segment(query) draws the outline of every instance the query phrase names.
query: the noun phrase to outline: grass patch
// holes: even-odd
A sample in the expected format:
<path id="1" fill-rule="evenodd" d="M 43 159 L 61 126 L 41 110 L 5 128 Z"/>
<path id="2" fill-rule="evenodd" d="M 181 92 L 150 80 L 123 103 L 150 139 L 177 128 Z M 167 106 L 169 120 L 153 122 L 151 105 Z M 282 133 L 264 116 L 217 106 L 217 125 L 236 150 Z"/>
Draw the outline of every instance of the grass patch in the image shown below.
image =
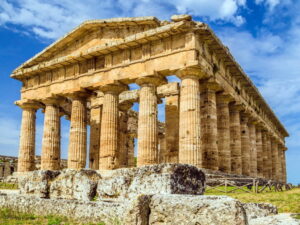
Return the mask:
<path id="1" fill-rule="evenodd" d="M 232 197 L 237 199 L 241 201 L 241 202 L 250 203 L 250 202 L 257 203 L 270 203 L 278 207 L 278 210 L 281 214 L 282 212 L 291 213 L 300 213 L 300 188 L 294 188 L 294 189 L 286 191 L 280 192 L 274 192 L 252 193 L 226 193 L 220 192 L 213 190 L 208 191 L 205 195 L 224 195 Z"/>
<path id="2" fill-rule="evenodd" d="M 9 189 L 13 190 L 18 189 L 18 184 L 9 183 L 1 182 L 0 183 L 0 189 Z"/>
<path id="3" fill-rule="evenodd" d="M 89 225 L 104 225 L 106 224 L 102 222 L 96 223 L 82 223 L 63 217 L 51 215 L 45 216 L 37 216 L 33 214 L 28 213 L 24 213 L 13 211 L 9 209 L 0 209 L 0 224 L 11 225 L 78 225 L 82 224 Z"/>

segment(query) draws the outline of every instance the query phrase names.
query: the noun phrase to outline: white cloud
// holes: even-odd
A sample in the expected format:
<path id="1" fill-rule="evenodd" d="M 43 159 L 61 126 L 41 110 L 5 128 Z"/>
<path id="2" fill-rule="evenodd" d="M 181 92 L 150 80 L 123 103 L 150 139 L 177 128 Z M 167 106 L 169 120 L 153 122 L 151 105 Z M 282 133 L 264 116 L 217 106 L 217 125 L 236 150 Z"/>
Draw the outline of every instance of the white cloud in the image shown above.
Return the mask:
<path id="1" fill-rule="evenodd" d="M 239 9 L 245 6 L 246 2 L 245 0 L 180 0 L 167 0 L 163 1 L 155 0 L 129 0 L 125 1 L 119 0 L 90 0 L 82 1 L 60 0 L 45 1 L 39 0 L 18 0 L 14 1 L 0 0 L 0 25 L 7 25 L 9 28 L 9 24 L 20 25 L 42 38 L 55 39 L 67 32 L 83 21 L 88 19 L 133 16 L 147 16 L 151 15 L 156 16 L 162 19 L 169 19 L 172 14 L 185 13 L 189 13 L 195 16 L 201 16 L 211 21 L 215 21 L 219 20 L 231 22 L 237 25 L 244 23 L 244 19 L 239 13 Z"/>

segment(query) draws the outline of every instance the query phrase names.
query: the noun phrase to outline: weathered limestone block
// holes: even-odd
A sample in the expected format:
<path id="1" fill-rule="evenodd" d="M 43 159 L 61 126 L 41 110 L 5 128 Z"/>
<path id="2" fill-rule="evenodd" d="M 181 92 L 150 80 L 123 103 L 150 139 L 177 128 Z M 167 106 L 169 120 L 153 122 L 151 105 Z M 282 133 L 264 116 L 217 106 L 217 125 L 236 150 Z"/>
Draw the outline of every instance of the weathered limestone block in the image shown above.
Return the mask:
<path id="1" fill-rule="evenodd" d="M 145 166 L 138 168 L 132 168 L 120 169 L 112 171 L 106 171 L 100 172 L 102 179 L 98 181 L 97 193 L 100 199 L 111 199 L 122 200 L 125 198 L 131 198 L 134 196 L 141 194 L 198 194 L 204 194 L 205 176 L 201 170 L 193 166 L 184 164 L 158 164 L 160 165 Z"/>
<path id="2" fill-rule="evenodd" d="M 224 196 L 202 196 L 180 195 L 155 195 L 151 197 L 150 207 L 149 224 L 154 225 L 171 225 L 175 224 L 186 225 L 194 224 L 209 225 L 222 225 L 226 224 L 235 225 L 247 225 L 247 218 L 242 203 L 232 198 Z"/>
<path id="3" fill-rule="evenodd" d="M 299 220 L 295 219 L 290 216 L 290 214 L 281 213 L 281 214 L 269 216 L 264 217 L 260 217 L 249 221 L 249 225 L 300 225 L 300 224 Z"/>
<path id="4" fill-rule="evenodd" d="M 277 207 L 271 204 L 265 203 L 244 203 L 243 206 L 244 210 L 245 209 L 248 220 L 249 220 L 261 217 L 278 214 L 278 212 Z"/>
<path id="5" fill-rule="evenodd" d="M 20 192 L 21 194 L 25 194 L 34 195 L 41 198 L 48 198 L 49 196 L 50 184 L 60 173 L 60 171 L 40 170 L 39 171 L 35 171 L 29 172 L 25 175 L 18 177 Z"/>
<path id="6" fill-rule="evenodd" d="M 43 199 L 38 197 L 14 194 L 0 194 L 0 208 L 8 208 L 19 212 L 30 213 L 43 216 L 52 215 L 67 217 L 80 222 L 83 224 L 92 223 L 104 223 L 109 225 L 112 224 L 120 224 L 124 210 L 124 204 L 119 203 L 103 202 L 90 202 L 74 200 L 56 199 Z"/>
<path id="7" fill-rule="evenodd" d="M 87 201 L 92 200 L 96 193 L 97 181 L 102 178 L 96 171 L 92 170 L 81 170 L 79 171 L 67 169 L 62 171 L 56 179 L 51 182 L 49 193 L 51 198 L 74 199 Z"/>

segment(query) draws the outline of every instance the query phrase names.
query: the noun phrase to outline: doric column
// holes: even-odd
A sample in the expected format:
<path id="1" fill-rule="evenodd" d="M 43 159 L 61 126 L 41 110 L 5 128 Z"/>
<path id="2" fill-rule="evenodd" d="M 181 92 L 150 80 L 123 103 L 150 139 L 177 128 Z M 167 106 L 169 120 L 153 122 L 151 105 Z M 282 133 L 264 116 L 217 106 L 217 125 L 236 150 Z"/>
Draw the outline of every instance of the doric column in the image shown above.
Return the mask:
<path id="1" fill-rule="evenodd" d="M 89 162 L 89 168 L 91 169 L 98 170 L 99 168 L 99 164 L 100 144 L 101 122 L 102 114 L 102 103 L 101 105 L 99 104 L 103 102 L 99 102 L 100 98 L 99 97 L 102 93 L 98 92 L 96 97 L 92 98 L 91 98 L 90 119 L 90 135 Z"/>
<path id="2" fill-rule="evenodd" d="M 104 170 L 110 170 L 115 169 L 119 167 L 118 162 L 119 164 L 118 158 L 119 154 L 118 149 L 119 145 L 118 138 L 119 134 L 118 130 L 119 124 L 119 110 L 118 106 L 119 100 L 119 94 L 123 91 L 127 90 L 127 86 L 120 84 L 112 84 L 101 87 L 101 89 L 104 93 L 103 107 L 102 112 L 101 132 L 100 141 L 100 152 L 99 165 L 99 169 Z"/>
<path id="3" fill-rule="evenodd" d="M 201 93 L 200 97 L 201 115 L 201 145 L 203 156 L 203 167 L 209 169 L 217 171 L 219 167 L 218 166 L 218 143 L 217 116 L 216 95 L 217 85 L 212 83 L 206 83 L 202 85 L 200 83 Z"/>
<path id="4" fill-rule="evenodd" d="M 134 150 L 134 145 L 135 147 L 134 141 L 134 137 L 132 135 L 128 135 L 128 154 L 127 158 L 128 160 L 127 164 L 129 168 L 134 167 L 135 167 L 135 163 Z"/>
<path id="5" fill-rule="evenodd" d="M 218 140 L 219 166 L 219 170 L 226 173 L 231 173 L 231 158 L 230 139 L 230 125 L 229 104 L 230 100 L 231 102 L 231 98 L 229 95 L 223 94 L 218 94 L 217 97 L 217 109 L 218 131 Z"/>
<path id="6" fill-rule="evenodd" d="M 287 179 L 286 168 L 286 155 L 285 157 L 286 148 L 284 148 L 282 152 L 282 181 L 285 183 L 287 183 Z"/>
<path id="7" fill-rule="evenodd" d="M 61 144 L 60 137 L 60 118 L 59 99 L 51 98 L 52 99 L 47 99 L 42 102 L 45 104 L 44 128 L 42 143 L 41 168 L 41 170 L 60 170 L 60 153 L 61 149 L 60 142 Z"/>
<path id="8" fill-rule="evenodd" d="M 278 146 L 278 179 L 277 177 L 278 181 L 282 182 L 283 180 L 283 176 L 282 176 L 284 169 L 283 171 L 282 165 L 283 165 L 282 161 L 283 157 L 282 155 L 283 149 L 282 151 L 283 147 L 282 144 L 279 143 Z"/>
<path id="9" fill-rule="evenodd" d="M 34 102 L 30 101 L 21 101 L 23 100 L 16 102 L 16 105 L 20 106 L 23 110 L 22 114 L 22 118 L 20 138 L 19 152 L 18 163 L 18 172 L 22 172 L 33 171 L 35 168 L 34 160 L 35 154 L 35 141 L 36 119 L 36 110 L 41 107 L 40 106 L 40 105 Z"/>
<path id="10" fill-rule="evenodd" d="M 200 110 L 200 87 L 199 80 L 200 78 L 197 74 L 187 70 L 188 71 L 182 71 L 178 75 L 181 79 L 180 95 L 179 126 L 179 163 L 189 164 L 193 165 L 197 167 L 202 167 L 201 137 L 201 117 Z"/>
<path id="11" fill-rule="evenodd" d="M 240 105 L 230 104 L 230 137 L 231 157 L 231 173 L 236 174 L 242 174 L 242 165 L 241 146 L 241 136 L 240 117 L 240 113 L 241 109 L 242 109 Z"/>
<path id="12" fill-rule="evenodd" d="M 243 112 L 242 114 L 241 112 L 241 146 L 242 152 L 241 150 L 242 156 L 242 174 L 248 176 L 250 176 L 250 137 L 249 133 L 248 122 L 249 118 L 247 114 Z"/>
<path id="13" fill-rule="evenodd" d="M 256 126 L 253 120 L 250 120 L 248 125 L 249 129 L 250 147 L 250 176 L 255 177 L 259 176 L 258 175 L 257 167 L 258 163 L 257 156 L 257 145 L 256 130 Z"/>
<path id="14" fill-rule="evenodd" d="M 118 158 L 119 162 L 119 168 L 129 167 L 128 166 L 128 137 L 129 139 L 128 130 L 128 110 L 132 107 L 132 103 L 127 102 L 120 105 L 119 106 L 119 141 L 119 154 Z"/>
<path id="15" fill-rule="evenodd" d="M 257 176 L 261 178 L 264 177 L 263 170 L 264 167 L 263 162 L 263 152 L 262 135 L 262 129 L 260 125 L 256 125 L 256 140 L 257 158 Z"/>
<path id="16" fill-rule="evenodd" d="M 277 169 L 278 163 L 278 145 L 276 139 L 277 138 L 273 138 L 271 139 L 272 151 L 272 178 L 273 180 L 277 180 L 278 176 L 278 167 Z"/>
<path id="17" fill-rule="evenodd" d="M 72 99 L 71 119 L 70 128 L 69 146 L 68 151 L 68 168 L 71 169 L 76 169 L 76 170 L 80 169 L 85 168 L 86 164 L 87 138 L 87 124 L 86 117 L 87 113 L 86 102 L 86 95 L 83 93 L 77 93 L 69 97 Z"/>
<path id="18" fill-rule="evenodd" d="M 266 142 L 267 152 L 267 160 L 265 166 L 266 164 L 267 170 L 267 178 L 270 179 L 272 178 L 272 159 L 271 144 L 271 137 L 268 131 L 266 138 L 267 144 Z"/>
<path id="19" fill-rule="evenodd" d="M 166 96 L 165 99 L 165 137 L 166 145 L 165 158 L 165 162 L 170 163 L 178 163 L 179 145 L 179 97 L 178 95 L 175 95 L 171 96 Z"/>
<path id="20" fill-rule="evenodd" d="M 140 86 L 139 99 L 139 103 L 138 126 L 138 149 L 137 166 L 150 165 L 158 163 L 158 132 L 157 109 L 157 105 L 158 99 L 156 93 L 156 87 L 166 81 L 159 77 L 143 77 L 145 78 L 140 78 L 135 82 Z"/>
<path id="21" fill-rule="evenodd" d="M 268 178 L 268 167 L 267 163 L 268 159 L 268 151 L 267 138 L 267 134 L 265 130 L 263 130 L 262 133 L 262 148 L 263 164 L 263 178 Z"/>

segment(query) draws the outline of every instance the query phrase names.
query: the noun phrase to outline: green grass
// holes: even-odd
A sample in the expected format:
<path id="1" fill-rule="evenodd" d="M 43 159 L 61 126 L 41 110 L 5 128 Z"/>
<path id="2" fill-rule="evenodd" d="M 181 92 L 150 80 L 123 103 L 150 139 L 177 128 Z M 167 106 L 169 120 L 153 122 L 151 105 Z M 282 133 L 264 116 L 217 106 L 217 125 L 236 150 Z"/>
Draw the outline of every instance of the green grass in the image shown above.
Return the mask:
<path id="1" fill-rule="evenodd" d="M 9 183 L 0 182 L 0 189 L 10 189 L 15 190 L 13 189 L 18 189 L 18 185 L 17 184 Z"/>
<path id="2" fill-rule="evenodd" d="M 82 224 L 89 225 L 105 225 L 105 223 L 101 222 L 95 224 L 91 223 L 82 223 L 74 221 L 65 217 L 53 216 L 54 215 L 44 216 L 38 216 L 28 213 L 24 213 L 13 211 L 9 209 L 0 209 L 0 224 L 11 225 L 78 225 Z"/>
<path id="3" fill-rule="evenodd" d="M 226 195 L 237 199 L 243 202 L 247 203 L 251 202 L 258 203 L 270 203 L 278 207 L 279 212 L 294 213 L 300 213 L 300 188 L 294 188 L 294 189 L 286 191 L 280 192 L 274 192 L 252 193 L 226 193 L 220 192 L 213 190 L 209 191 L 204 195 Z M 225 186 L 220 188 L 224 190 Z M 232 188 L 231 186 L 229 189 Z"/>

